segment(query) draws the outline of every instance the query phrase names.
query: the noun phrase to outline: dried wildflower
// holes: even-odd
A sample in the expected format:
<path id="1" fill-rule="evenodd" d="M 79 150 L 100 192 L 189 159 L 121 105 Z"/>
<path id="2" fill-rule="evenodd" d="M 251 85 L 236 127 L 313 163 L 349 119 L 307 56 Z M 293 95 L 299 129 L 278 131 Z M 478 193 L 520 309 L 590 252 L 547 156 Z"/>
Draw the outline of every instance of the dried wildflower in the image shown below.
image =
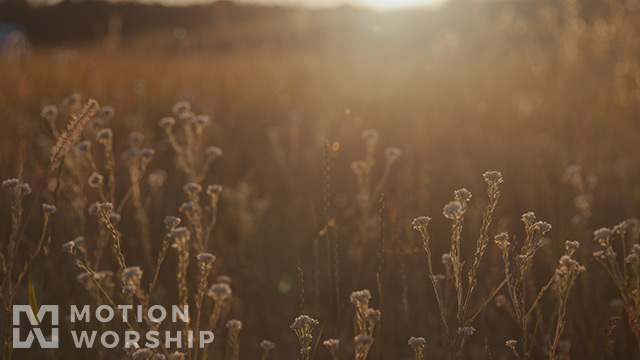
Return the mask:
<path id="1" fill-rule="evenodd" d="M 426 344 L 426 340 L 422 337 L 411 337 L 408 341 L 408 345 L 410 346 L 414 353 L 414 360 L 422 360 L 424 356 L 424 349 Z"/>
<path id="2" fill-rule="evenodd" d="M 189 201 L 187 202 L 185 202 L 180 205 L 179 210 L 181 212 L 189 212 L 194 210 L 195 209 L 195 205 L 193 202 Z"/>
<path id="3" fill-rule="evenodd" d="M 48 105 L 44 107 L 43 107 L 40 114 L 41 116 L 42 117 L 48 120 L 51 120 L 56 118 L 58 114 L 58 110 L 56 106 L 54 105 Z"/>
<path id="4" fill-rule="evenodd" d="M 483 178 L 484 178 L 486 182 L 496 184 L 504 183 L 503 182 L 502 174 L 498 171 L 488 171 L 483 174 Z"/>
<path id="5" fill-rule="evenodd" d="M 103 106 L 99 109 L 98 113 L 99 115 L 100 116 L 107 119 L 113 119 L 115 116 L 115 110 L 113 107 L 109 106 Z"/>
<path id="6" fill-rule="evenodd" d="M 374 339 L 372 336 L 364 334 L 360 334 L 354 337 L 355 347 L 356 352 L 355 357 L 356 360 L 362 360 L 366 359 L 368 353 L 373 343 Z"/>
<path id="7" fill-rule="evenodd" d="M 235 320 L 229 320 L 225 325 L 227 329 L 232 330 L 241 330 L 242 328 L 242 322 L 239 320 Z"/>
<path id="8" fill-rule="evenodd" d="M 62 251 L 70 254 L 74 254 L 73 253 L 75 247 L 75 243 L 72 241 L 67 241 L 69 242 L 65 242 L 62 246 Z"/>
<path id="9" fill-rule="evenodd" d="M 151 358 L 151 360 L 166 360 L 166 356 L 163 354 L 158 353 L 154 354 Z"/>
<path id="10" fill-rule="evenodd" d="M 464 327 L 458 328 L 457 333 L 466 337 L 468 337 L 472 335 L 475 331 L 475 328 L 474 328 L 470 326 L 466 326 L 468 327 Z"/>
<path id="11" fill-rule="evenodd" d="M 166 227 L 167 231 L 171 231 L 179 225 L 181 221 L 181 219 L 177 217 L 171 216 L 166 216 L 164 219 L 165 229 Z"/>
<path id="12" fill-rule="evenodd" d="M 143 143 L 145 138 L 143 133 L 138 132 L 133 132 L 128 135 L 128 140 L 131 148 L 139 148 L 142 144 Z"/>
<path id="13" fill-rule="evenodd" d="M 179 243 L 180 243 L 184 242 L 190 238 L 190 232 L 187 228 L 183 227 L 180 227 L 173 229 L 170 234 L 170 237 L 175 241 Z"/>
<path id="14" fill-rule="evenodd" d="M 191 196 L 192 195 L 196 195 L 202 191 L 202 186 L 198 184 L 193 182 L 188 182 L 190 183 L 185 184 L 183 188 L 183 191 Z"/>
<path id="15" fill-rule="evenodd" d="M 336 351 L 339 349 L 340 341 L 339 339 L 330 339 L 323 341 L 323 345 L 331 351 Z"/>
<path id="16" fill-rule="evenodd" d="M 2 188 L 12 188 L 16 186 L 20 183 L 18 179 L 14 178 L 10 178 L 12 179 L 7 179 L 2 182 Z"/>
<path id="17" fill-rule="evenodd" d="M 175 352 L 169 355 L 169 360 L 185 360 L 185 354 L 181 352 L 177 351 L 175 351 Z"/>
<path id="18" fill-rule="evenodd" d="M 20 184 L 20 190 L 22 195 L 27 195 L 31 194 L 32 190 L 29 184 L 25 183 L 21 183 L 23 184 Z"/>
<path id="19" fill-rule="evenodd" d="M 302 329 L 305 327 L 314 327 L 320 324 L 319 323 L 316 319 L 311 318 L 307 315 L 301 315 L 297 317 L 296 318 L 290 327 L 293 330 L 297 330 Z"/>
<path id="20" fill-rule="evenodd" d="M 173 113 L 177 116 L 183 116 L 191 111 L 191 106 L 189 102 L 185 101 L 182 101 L 175 104 L 172 109 Z"/>
<path id="21" fill-rule="evenodd" d="M 209 185 L 206 190 L 206 193 L 211 196 L 218 195 L 223 192 L 223 187 L 220 185 Z"/>
<path id="22" fill-rule="evenodd" d="M 537 221 L 539 222 L 534 223 L 534 227 L 540 231 L 543 235 L 551 229 L 552 227 L 549 223 L 541 221 Z"/>
<path id="23" fill-rule="evenodd" d="M 594 231 L 594 240 L 597 241 L 601 240 L 605 240 L 613 236 L 613 231 L 608 228 L 604 227 Z"/>
<path id="24" fill-rule="evenodd" d="M 211 286 L 207 292 L 207 295 L 216 301 L 222 301 L 227 299 L 231 297 L 232 291 L 228 283 L 216 283 Z"/>
<path id="25" fill-rule="evenodd" d="M 198 115 L 197 117 L 196 115 L 195 121 L 196 125 L 204 127 L 210 123 L 210 117 L 205 115 Z"/>
<path id="26" fill-rule="evenodd" d="M 198 261 L 208 265 L 214 262 L 216 258 L 215 256 L 209 253 L 201 253 L 197 255 L 197 257 Z"/>
<path id="27" fill-rule="evenodd" d="M 162 170 L 154 170 L 154 171 L 150 173 L 147 179 L 148 184 L 153 188 L 159 188 L 164 185 L 165 182 L 167 178 L 167 173 Z"/>
<path id="28" fill-rule="evenodd" d="M 133 267 L 128 267 L 123 270 L 122 277 L 124 282 L 127 283 L 132 283 L 139 282 L 142 277 L 143 273 L 139 266 L 131 266 Z"/>
<path id="29" fill-rule="evenodd" d="M 498 247 L 499 247 L 503 250 L 507 249 L 510 245 L 509 241 L 509 236 L 507 232 L 503 232 L 499 234 L 498 234 L 494 237 L 494 241 Z"/>
<path id="30" fill-rule="evenodd" d="M 228 276 L 224 275 L 219 275 L 216 280 L 221 283 L 230 284 L 232 283 L 232 279 Z"/>
<path id="31" fill-rule="evenodd" d="M 56 212 L 57 210 L 56 206 L 55 205 L 47 204 L 42 204 L 42 209 L 45 214 L 52 214 Z"/>
<path id="32" fill-rule="evenodd" d="M 265 351 L 270 351 L 275 349 L 276 345 L 274 342 L 267 340 L 262 340 L 260 344 L 260 347 Z"/>
<path id="33" fill-rule="evenodd" d="M 425 216 L 421 216 L 416 218 L 412 221 L 412 225 L 414 229 L 419 230 L 427 227 L 427 226 L 432 218 Z"/>
<path id="34" fill-rule="evenodd" d="M 368 172 L 369 170 L 369 165 L 364 161 L 359 160 L 351 163 L 351 168 L 354 173 L 359 176 L 364 174 Z"/>
<path id="35" fill-rule="evenodd" d="M 363 131 L 361 135 L 362 139 L 368 143 L 376 143 L 379 138 L 379 133 L 377 130 L 373 129 L 370 129 Z"/>
<path id="36" fill-rule="evenodd" d="M 385 150 L 385 156 L 388 162 L 394 162 L 401 156 L 402 152 L 399 148 L 395 147 L 387 147 Z"/>
<path id="37" fill-rule="evenodd" d="M 91 148 L 91 142 L 88 140 L 87 140 L 79 142 L 76 146 L 76 149 L 80 151 L 84 151 L 89 152 Z"/>
<path id="38" fill-rule="evenodd" d="M 159 122 L 159 126 L 166 131 L 169 131 L 174 127 L 175 123 L 175 118 L 171 117 L 163 117 Z"/>
<path id="39" fill-rule="evenodd" d="M 565 243 L 566 250 L 567 249 L 571 249 L 576 250 L 579 248 L 580 244 L 578 241 L 574 241 L 568 240 Z"/>
<path id="40" fill-rule="evenodd" d="M 90 204 L 87 209 L 88 213 L 93 216 L 97 216 L 100 204 L 99 202 L 95 202 L 91 204 Z"/>
<path id="41" fill-rule="evenodd" d="M 350 298 L 351 303 L 357 306 L 361 306 L 368 307 L 369 301 L 371 299 L 371 295 L 369 290 L 367 289 L 363 289 L 365 290 L 355 291 L 351 293 Z"/>
<path id="42" fill-rule="evenodd" d="M 93 172 L 89 178 L 88 181 L 89 186 L 93 188 L 98 188 L 103 185 L 104 178 L 102 175 L 96 172 Z"/>
<path id="43" fill-rule="evenodd" d="M 109 128 L 105 128 L 101 130 L 96 134 L 96 140 L 104 145 L 110 144 L 112 140 L 113 136 L 112 130 Z"/>
<path id="44" fill-rule="evenodd" d="M 295 333 L 301 346 L 300 351 L 301 355 L 304 360 L 308 360 L 310 354 L 311 348 L 310 346 L 313 339 L 313 330 L 319 323 L 318 321 L 306 315 L 299 315 L 290 327 Z"/>
<path id="45" fill-rule="evenodd" d="M 140 157 L 143 162 L 148 164 L 152 160 L 155 155 L 156 151 L 153 149 L 145 148 L 140 151 Z"/>
<path id="46" fill-rule="evenodd" d="M 441 263 L 447 266 L 451 266 L 453 265 L 453 261 L 450 253 L 443 253 L 441 256 Z"/>
<path id="47" fill-rule="evenodd" d="M 148 360 L 153 354 L 152 350 L 148 348 L 144 348 L 133 351 L 132 360 Z"/>
<path id="48" fill-rule="evenodd" d="M 450 201 L 443 209 L 443 215 L 448 219 L 453 220 L 462 215 L 462 204 L 458 201 Z"/>
<path id="49" fill-rule="evenodd" d="M 523 214 L 521 218 L 524 223 L 525 221 L 525 224 L 530 225 L 536 222 L 536 217 L 534 213 L 532 212 L 528 212 L 524 214 Z"/>
<path id="50" fill-rule="evenodd" d="M 223 152 L 221 148 L 216 146 L 210 146 L 206 148 L 206 154 L 210 159 L 214 159 L 223 155 Z"/>
<path id="51" fill-rule="evenodd" d="M 82 272 L 76 276 L 76 280 L 82 284 L 87 284 L 87 282 L 91 279 L 91 275 L 90 274 L 86 272 Z"/>
<path id="52" fill-rule="evenodd" d="M 425 338 L 421 337 L 411 337 L 408 342 L 408 345 L 413 348 L 419 347 L 423 347 L 426 345 L 426 341 Z"/>
<path id="53" fill-rule="evenodd" d="M 625 262 L 630 264 L 635 263 L 638 261 L 638 254 L 636 253 L 631 253 L 625 258 Z"/>
<path id="54" fill-rule="evenodd" d="M 433 280 L 437 282 L 441 282 L 445 280 L 447 278 L 442 274 L 437 274 L 433 275 Z"/>
<path id="55" fill-rule="evenodd" d="M 73 108 L 79 106 L 81 100 L 81 96 L 77 93 L 73 93 L 63 100 L 63 103 L 65 106 Z"/>
<path id="56" fill-rule="evenodd" d="M 455 200 L 463 204 L 469 202 L 472 197 L 472 194 L 465 188 L 461 188 L 463 189 L 456 190 L 453 195 Z"/>
<path id="57" fill-rule="evenodd" d="M 380 310 L 375 309 L 371 308 L 368 308 L 365 312 L 365 318 L 369 323 L 373 322 L 374 323 L 380 320 L 381 316 L 381 314 Z"/>

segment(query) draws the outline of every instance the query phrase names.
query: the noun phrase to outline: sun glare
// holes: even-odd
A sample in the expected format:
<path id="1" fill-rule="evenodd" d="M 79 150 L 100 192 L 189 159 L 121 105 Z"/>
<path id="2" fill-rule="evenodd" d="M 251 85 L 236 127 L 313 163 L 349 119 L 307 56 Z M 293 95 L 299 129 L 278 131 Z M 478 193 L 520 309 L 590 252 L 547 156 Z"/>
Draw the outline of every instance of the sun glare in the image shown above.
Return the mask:
<path id="1" fill-rule="evenodd" d="M 441 3 L 447 0 L 360 0 L 362 4 L 371 7 L 379 9 L 396 9 L 416 7 Z"/>

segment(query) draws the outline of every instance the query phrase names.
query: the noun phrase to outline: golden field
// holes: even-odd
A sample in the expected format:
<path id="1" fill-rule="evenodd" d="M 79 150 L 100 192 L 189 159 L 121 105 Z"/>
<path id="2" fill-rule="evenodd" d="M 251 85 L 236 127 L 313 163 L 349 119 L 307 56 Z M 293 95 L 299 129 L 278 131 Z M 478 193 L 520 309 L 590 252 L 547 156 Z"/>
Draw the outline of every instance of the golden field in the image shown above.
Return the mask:
<path id="1" fill-rule="evenodd" d="M 60 323 L 60 349 L 11 349 L 11 305 L 71 304 L 189 305 L 191 320 L 184 328 L 214 331 L 216 339 L 208 348 L 183 353 L 191 359 L 578 359 L 636 359 L 640 352 L 640 268 L 637 219 L 640 209 L 640 71 L 638 34 L 640 4 L 631 0 L 564 1 L 477 3 L 455 1 L 434 9 L 381 13 L 347 7 L 331 10 L 237 7 L 213 13 L 211 24 L 155 27 L 122 34 L 112 17 L 103 34 L 86 41 L 38 43 L 13 35 L 0 54 L 0 179 L 5 181 L 0 197 L 2 358 L 141 359 L 180 358 L 173 350 L 74 349 L 69 329 L 126 331 L 127 323 Z M 146 319 L 130 326 L 140 331 L 176 328 L 176 324 L 155 324 Z M 275 342 L 275 349 L 265 353 L 263 339 Z"/>

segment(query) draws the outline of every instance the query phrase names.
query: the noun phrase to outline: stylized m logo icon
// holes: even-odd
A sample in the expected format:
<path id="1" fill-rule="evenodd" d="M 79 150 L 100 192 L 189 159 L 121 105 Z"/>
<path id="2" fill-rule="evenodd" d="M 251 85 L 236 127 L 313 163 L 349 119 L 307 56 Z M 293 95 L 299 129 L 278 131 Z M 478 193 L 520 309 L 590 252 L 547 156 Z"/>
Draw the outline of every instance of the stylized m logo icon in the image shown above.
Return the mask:
<path id="1" fill-rule="evenodd" d="M 58 305 L 42 305 L 38 311 L 37 318 L 29 305 L 13 305 L 13 348 L 30 348 L 34 339 L 34 333 L 41 348 L 58 348 L 59 343 L 58 336 L 59 334 L 57 326 L 59 322 L 58 317 Z M 25 340 L 20 340 L 20 314 L 25 312 L 33 329 L 29 333 Z M 51 313 L 52 318 L 51 321 L 52 327 L 50 340 L 47 340 L 39 327 L 39 323 L 43 320 L 46 313 Z"/>

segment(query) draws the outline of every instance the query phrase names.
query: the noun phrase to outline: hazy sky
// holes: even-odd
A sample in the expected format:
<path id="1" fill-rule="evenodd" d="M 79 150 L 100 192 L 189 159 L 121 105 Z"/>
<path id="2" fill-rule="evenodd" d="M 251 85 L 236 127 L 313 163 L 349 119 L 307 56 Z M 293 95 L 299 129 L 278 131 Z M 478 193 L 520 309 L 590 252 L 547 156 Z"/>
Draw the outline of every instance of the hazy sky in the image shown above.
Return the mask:
<path id="1" fill-rule="evenodd" d="M 343 4 L 348 4 L 372 7 L 383 9 L 404 8 L 409 7 L 430 5 L 443 2 L 447 0 L 234 0 L 235 2 L 240 3 L 269 4 L 281 4 L 318 7 L 332 7 L 339 6 Z M 176 5 L 199 3 L 209 3 L 213 0 L 140 0 L 141 2 L 162 3 Z"/>

